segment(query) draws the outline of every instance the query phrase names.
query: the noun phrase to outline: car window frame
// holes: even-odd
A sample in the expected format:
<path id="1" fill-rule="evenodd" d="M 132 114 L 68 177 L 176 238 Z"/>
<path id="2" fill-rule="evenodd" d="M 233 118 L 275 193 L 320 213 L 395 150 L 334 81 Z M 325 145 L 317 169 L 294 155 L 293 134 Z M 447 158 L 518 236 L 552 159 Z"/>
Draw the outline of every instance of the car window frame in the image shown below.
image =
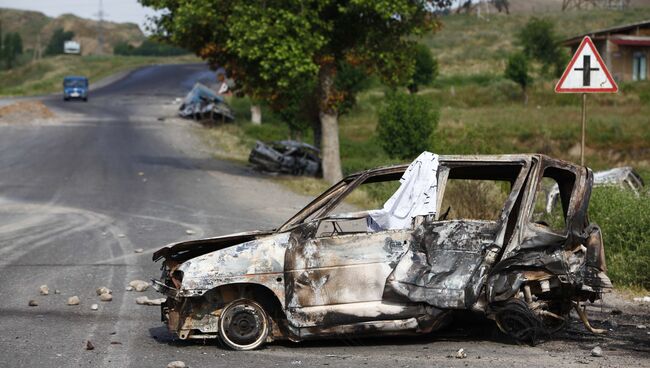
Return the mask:
<path id="1" fill-rule="evenodd" d="M 538 168 L 535 183 L 531 188 L 529 206 L 526 216 L 526 221 L 527 225 L 531 230 L 551 233 L 561 237 L 568 238 L 571 226 L 571 219 L 575 210 L 575 203 L 579 186 L 580 175 L 570 167 L 561 164 L 555 160 L 547 158 L 542 161 Z M 535 211 L 535 204 L 538 199 L 537 195 L 544 193 L 538 189 L 542 185 L 542 181 L 545 171 L 550 168 L 564 171 L 573 175 L 574 179 L 572 189 L 568 200 L 564 221 L 564 228 L 562 232 L 555 231 L 552 227 L 543 225 L 535 222 L 533 218 Z M 558 199 L 562 208 L 564 213 L 564 205 L 562 199 L 562 192 L 561 188 L 558 193 Z M 560 188 L 560 183 L 554 177 L 546 176 L 554 180 L 558 186 Z"/>

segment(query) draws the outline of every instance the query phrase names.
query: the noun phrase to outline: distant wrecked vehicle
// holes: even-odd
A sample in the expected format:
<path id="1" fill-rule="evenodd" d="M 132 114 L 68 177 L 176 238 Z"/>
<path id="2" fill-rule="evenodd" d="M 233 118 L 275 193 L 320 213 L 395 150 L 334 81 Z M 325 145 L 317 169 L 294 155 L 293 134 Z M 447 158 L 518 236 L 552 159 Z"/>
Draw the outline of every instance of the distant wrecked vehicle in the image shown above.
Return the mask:
<path id="1" fill-rule="evenodd" d="M 184 118 L 199 120 L 209 119 L 215 121 L 230 121 L 234 120 L 234 116 L 228 104 L 226 103 L 224 98 L 206 86 L 200 83 L 196 83 L 190 92 L 186 95 L 179 108 L 179 115 Z"/>
<path id="2" fill-rule="evenodd" d="M 644 187 L 644 183 L 642 177 L 631 167 L 627 166 L 596 172 L 594 174 L 594 186 L 612 186 L 631 191 L 637 195 L 640 194 Z M 547 196 L 546 213 L 552 213 L 554 208 L 557 206 L 559 198 L 559 189 L 557 185 L 553 185 L 549 190 Z"/>
<path id="3" fill-rule="evenodd" d="M 153 261 L 164 259 L 160 280 L 152 280 L 156 289 L 168 297 L 161 310 L 163 323 L 182 339 L 219 338 L 232 349 L 249 350 L 276 339 L 302 340 L 347 335 L 425 334 L 445 327 L 456 311 L 469 310 L 493 319 L 501 330 L 517 340 L 532 342 L 565 326 L 571 309 L 575 309 L 588 329 L 601 333 L 590 326 L 580 302 L 597 300 L 612 285 L 606 274 L 604 247 L 599 227 L 588 221 L 587 212 L 593 179 L 591 170 L 542 155 L 464 156 L 440 156 L 426 152 L 409 165 L 400 165 L 369 170 L 350 175 L 330 188 L 277 229 L 180 242 L 155 251 Z M 339 207 L 357 188 L 387 192 L 388 199 L 382 208 L 349 213 L 339 211 Z M 552 222 L 544 210 L 545 193 L 540 190 L 546 181 L 557 183 L 560 190 L 561 218 Z"/>
<path id="4" fill-rule="evenodd" d="M 265 171 L 282 173 L 294 175 L 320 176 L 322 172 L 320 154 L 320 150 L 313 146 L 305 143 L 289 140 L 266 143 L 257 141 L 249 156 L 249 162 L 256 168 Z"/>
<path id="5" fill-rule="evenodd" d="M 84 101 L 88 101 L 88 87 L 89 83 L 87 78 L 82 76 L 66 76 L 63 81 L 63 100 L 68 101 L 72 99 L 79 99 Z"/>

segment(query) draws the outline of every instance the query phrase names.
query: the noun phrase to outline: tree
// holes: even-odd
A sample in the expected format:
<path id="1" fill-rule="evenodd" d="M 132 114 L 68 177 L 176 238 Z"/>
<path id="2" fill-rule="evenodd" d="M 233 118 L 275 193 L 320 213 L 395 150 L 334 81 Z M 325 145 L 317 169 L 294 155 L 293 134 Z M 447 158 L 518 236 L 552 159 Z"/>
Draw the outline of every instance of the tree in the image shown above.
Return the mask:
<path id="1" fill-rule="evenodd" d="M 397 92 L 387 95 L 388 102 L 380 109 L 377 130 L 380 143 L 385 152 L 393 158 L 404 159 L 411 159 L 429 148 L 432 135 L 438 123 L 439 116 L 429 100 L 421 96 Z"/>
<path id="2" fill-rule="evenodd" d="M 408 88 L 411 93 L 416 93 L 421 85 L 426 85 L 431 83 L 438 75 L 438 62 L 433 56 L 430 49 L 424 45 L 418 44 L 414 49 L 414 59 L 415 61 L 414 72 L 411 78 Z"/>
<path id="3" fill-rule="evenodd" d="M 504 11 L 509 15 L 509 0 L 491 0 L 492 4 L 496 7 L 497 10 L 500 14 L 503 10 Z"/>
<path id="4" fill-rule="evenodd" d="M 73 31 L 66 31 L 62 28 L 57 28 L 54 32 L 50 39 L 46 48 L 45 55 L 58 55 L 64 53 L 64 44 L 65 42 L 73 39 L 75 35 Z"/>
<path id="5" fill-rule="evenodd" d="M 3 45 L 2 28 L 2 24 L 0 21 L 0 63 L 3 59 L 4 61 L 4 49 Z"/>
<path id="6" fill-rule="evenodd" d="M 523 46 L 524 52 L 528 57 L 539 61 L 542 65 L 542 73 L 546 74 L 550 72 L 552 67 L 553 72 L 557 77 L 561 73 L 567 57 L 560 46 L 559 41 L 559 37 L 555 34 L 554 23 L 552 20 L 548 19 L 532 17 L 517 36 L 519 43 Z"/>
<path id="7" fill-rule="evenodd" d="M 21 36 L 17 33 L 12 33 L 5 34 L 2 50 L 3 59 L 5 60 L 6 66 L 9 70 L 14 67 L 18 56 L 23 53 L 23 47 L 22 40 Z"/>
<path id="8" fill-rule="evenodd" d="M 342 102 L 346 100 L 345 92 L 337 88 L 336 77 L 343 62 L 362 69 L 365 73 L 378 75 L 389 84 L 404 84 L 412 74 L 414 61 L 408 57 L 415 42 L 413 37 L 438 28 L 438 23 L 434 15 L 434 10 L 451 5 L 449 0 L 269 0 L 262 4 L 240 0 L 181 1 L 177 0 L 139 0 L 142 4 L 163 11 L 155 20 L 155 31 L 161 37 L 166 37 L 179 46 L 194 52 L 208 60 L 210 64 L 225 67 L 235 77 L 240 92 L 254 99 L 270 101 L 270 105 L 285 92 L 302 81 L 312 79 L 316 81 L 323 162 L 323 173 L 326 180 L 333 182 L 342 178 L 339 152 L 338 119 Z"/>
<path id="9" fill-rule="evenodd" d="M 527 87 L 532 83 L 532 79 L 528 73 L 529 65 L 528 57 L 522 52 L 511 54 L 508 60 L 505 72 L 506 78 L 510 79 L 516 83 L 521 87 L 524 99 L 524 105 L 527 105 L 528 101 Z"/>

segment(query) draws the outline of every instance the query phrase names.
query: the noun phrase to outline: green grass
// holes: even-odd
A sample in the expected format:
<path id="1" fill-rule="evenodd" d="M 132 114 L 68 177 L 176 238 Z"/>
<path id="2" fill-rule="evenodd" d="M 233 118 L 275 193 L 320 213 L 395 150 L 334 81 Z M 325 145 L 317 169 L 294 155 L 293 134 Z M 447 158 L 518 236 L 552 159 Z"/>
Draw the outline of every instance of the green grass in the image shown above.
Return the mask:
<path id="1" fill-rule="evenodd" d="M 194 56 L 169 57 L 110 56 L 82 56 L 63 55 L 59 56 L 44 58 L 35 62 L 31 62 L 13 69 L 0 71 L 0 96 L 24 96 L 60 92 L 63 78 L 67 75 L 82 75 L 87 76 L 92 84 L 103 78 L 115 73 L 144 65 L 198 61 Z"/>
<path id="2" fill-rule="evenodd" d="M 608 274 L 617 285 L 623 285 L 650 290 L 650 225 L 650 199 L 647 192 L 639 197 L 628 191 L 623 191 L 616 188 L 596 188 L 593 192 L 589 213 L 592 219 L 601 226 L 606 252 Z"/>

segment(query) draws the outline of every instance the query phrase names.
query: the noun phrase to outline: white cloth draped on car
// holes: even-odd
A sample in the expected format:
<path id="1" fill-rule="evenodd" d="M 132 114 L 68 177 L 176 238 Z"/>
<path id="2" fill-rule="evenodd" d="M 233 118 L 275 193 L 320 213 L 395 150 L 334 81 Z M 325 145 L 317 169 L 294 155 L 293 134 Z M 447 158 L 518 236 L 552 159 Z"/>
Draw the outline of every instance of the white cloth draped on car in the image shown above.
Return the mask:
<path id="1" fill-rule="evenodd" d="M 437 210 L 437 174 L 439 163 L 439 155 L 424 151 L 409 166 L 400 180 L 401 184 L 397 191 L 387 200 L 382 209 L 369 211 L 368 225 L 369 231 L 374 231 L 410 228 L 415 217 L 425 215 L 434 215 Z"/>

